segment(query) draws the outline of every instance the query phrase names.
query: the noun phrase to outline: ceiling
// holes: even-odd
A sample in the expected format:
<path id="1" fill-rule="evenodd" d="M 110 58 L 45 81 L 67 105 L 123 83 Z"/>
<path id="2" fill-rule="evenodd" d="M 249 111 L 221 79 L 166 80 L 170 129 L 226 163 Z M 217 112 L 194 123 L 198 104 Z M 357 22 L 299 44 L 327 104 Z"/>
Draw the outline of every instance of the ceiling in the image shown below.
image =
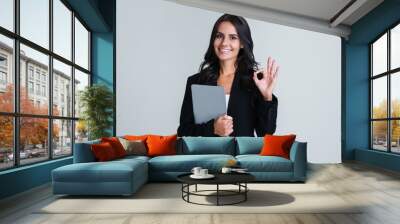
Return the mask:
<path id="1" fill-rule="evenodd" d="M 350 0 L 300 0 L 296 1 L 290 0 L 246 0 L 248 1 L 240 0 L 225 0 L 228 2 L 238 3 L 260 8 L 271 9 L 283 12 L 299 15 L 323 20 L 328 21 L 336 15 L 341 9 L 345 7 L 349 3 L 354 1 Z M 344 23 L 347 25 L 351 25 L 351 23 Z"/>
<path id="2" fill-rule="evenodd" d="M 88 27 L 92 32 L 112 32 L 114 25 L 114 14 L 115 10 L 114 3 L 116 1 L 106 0 L 88 0 L 84 1 L 80 0 L 63 0 L 66 2 L 75 10 L 83 21 Z"/>
<path id="3" fill-rule="evenodd" d="M 298 28 L 320 32 L 339 36 L 347 38 L 351 32 L 351 26 L 363 16 L 380 4 L 384 0 L 204 0 L 200 1 L 196 0 L 168 0 L 176 3 L 205 9 L 215 11 L 241 15 L 246 17 Z"/>

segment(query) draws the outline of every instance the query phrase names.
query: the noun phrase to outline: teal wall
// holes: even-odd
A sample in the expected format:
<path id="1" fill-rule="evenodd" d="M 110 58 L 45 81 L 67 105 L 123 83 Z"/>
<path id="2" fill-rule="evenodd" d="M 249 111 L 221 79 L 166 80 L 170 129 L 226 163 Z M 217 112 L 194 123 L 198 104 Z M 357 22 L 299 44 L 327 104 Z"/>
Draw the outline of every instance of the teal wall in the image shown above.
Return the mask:
<path id="1" fill-rule="evenodd" d="M 93 83 L 100 83 L 104 84 L 112 89 L 113 89 L 113 82 L 114 84 L 113 75 L 114 68 L 113 61 L 113 33 L 92 33 L 92 63 Z"/>
<path id="2" fill-rule="evenodd" d="M 115 93 L 114 73 L 115 51 L 114 47 L 115 43 L 115 0 L 91 0 L 87 1 L 77 0 L 66 0 L 90 28 L 92 32 L 92 36 L 91 40 L 92 46 L 91 57 L 91 69 L 93 73 L 92 80 L 93 83 L 102 83 L 108 85 Z M 2 199 L 47 183 L 51 181 L 51 171 L 56 168 L 62 166 L 72 163 L 72 157 L 49 161 L 17 168 L 0 172 L 0 199 Z M 116 128 L 110 127 L 110 132 L 114 132 Z"/>
<path id="3" fill-rule="evenodd" d="M 399 157 L 394 155 L 383 155 L 379 152 L 369 150 L 369 104 L 369 49 L 368 44 L 394 24 L 400 22 L 400 0 L 386 0 L 356 23 L 351 28 L 351 34 L 348 41 L 345 42 L 345 64 L 344 85 L 343 94 L 346 95 L 344 105 L 346 115 L 343 122 L 345 126 L 344 135 L 344 143 L 342 149 L 343 160 L 356 160 L 383 167 L 389 169 L 396 170 L 400 166 L 392 162 L 396 160 L 399 165 L 400 163 Z"/>
<path id="4" fill-rule="evenodd" d="M 92 76 L 92 83 L 98 83 L 103 84 L 109 87 L 115 95 L 114 84 L 114 39 L 114 35 L 111 31 L 110 33 L 92 33 Z M 114 124 L 109 130 L 110 135 L 115 135 L 115 116 L 113 116 Z M 114 115 L 115 113 L 115 106 L 114 108 Z"/>
<path id="5" fill-rule="evenodd" d="M 99 11 L 103 17 L 106 24 L 108 28 L 106 33 L 101 30 L 94 30 L 91 37 L 92 49 L 91 56 L 92 54 L 92 63 L 91 67 L 92 75 L 92 83 L 98 83 L 103 84 L 109 87 L 112 91 L 114 95 L 114 103 L 116 101 L 115 94 L 115 58 L 115 34 L 116 28 L 115 21 L 116 13 L 115 15 L 116 8 L 115 1 L 109 0 L 97 0 L 97 6 Z M 114 104 L 113 115 L 113 126 L 109 128 L 109 132 L 111 135 L 115 135 L 116 114 L 115 103 Z"/>
<path id="6" fill-rule="evenodd" d="M 373 151 L 365 149 L 356 149 L 355 152 L 355 159 L 356 161 L 360 161 L 371 165 L 376 166 L 395 171 L 400 172 L 400 155 L 389 153 L 377 151 Z"/>

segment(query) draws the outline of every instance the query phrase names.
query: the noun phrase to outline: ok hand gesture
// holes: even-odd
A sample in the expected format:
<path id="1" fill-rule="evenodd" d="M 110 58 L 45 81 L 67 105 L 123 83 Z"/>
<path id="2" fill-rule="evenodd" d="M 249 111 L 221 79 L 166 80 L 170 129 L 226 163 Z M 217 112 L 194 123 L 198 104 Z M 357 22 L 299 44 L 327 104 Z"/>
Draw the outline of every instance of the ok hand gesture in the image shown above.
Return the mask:
<path id="1" fill-rule="evenodd" d="M 279 67 L 275 62 L 275 60 L 270 57 L 268 57 L 267 63 L 265 68 L 257 71 L 253 73 L 253 79 L 256 85 L 260 91 L 265 100 L 270 101 L 272 100 L 272 93 L 275 87 L 279 69 Z M 259 73 L 263 74 L 262 75 L 262 79 L 258 79 L 257 74 Z"/>

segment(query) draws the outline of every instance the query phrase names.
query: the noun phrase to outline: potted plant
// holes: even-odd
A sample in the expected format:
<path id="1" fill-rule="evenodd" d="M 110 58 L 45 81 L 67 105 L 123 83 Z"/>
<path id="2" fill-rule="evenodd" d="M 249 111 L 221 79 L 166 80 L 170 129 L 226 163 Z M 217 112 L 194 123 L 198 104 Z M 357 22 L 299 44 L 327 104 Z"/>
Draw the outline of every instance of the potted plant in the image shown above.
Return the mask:
<path id="1" fill-rule="evenodd" d="M 88 135 L 89 140 L 97 139 L 103 137 L 110 136 L 110 133 L 108 131 L 112 125 L 113 105 L 113 94 L 107 86 L 100 84 L 95 84 L 87 87 L 81 92 L 80 91 L 79 105 L 82 109 L 82 116 L 83 122 L 79 122 L 80 126 L 84 125 L 87 127 Z"/>

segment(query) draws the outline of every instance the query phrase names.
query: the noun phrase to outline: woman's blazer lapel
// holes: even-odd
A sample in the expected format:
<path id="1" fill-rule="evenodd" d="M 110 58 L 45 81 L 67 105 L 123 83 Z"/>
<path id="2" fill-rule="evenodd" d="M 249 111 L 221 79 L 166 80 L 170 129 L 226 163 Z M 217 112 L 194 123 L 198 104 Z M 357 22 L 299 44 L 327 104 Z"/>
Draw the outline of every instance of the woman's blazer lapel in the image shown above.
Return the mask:
<path id="1" fill-rule="evenodd" d="M 236 102 L 238 98 L 239 88 L 239 80 L 240 78 L 238 73 L 236 73 L 234 77 L 234 79 L 231 88 L 229 100 L 228 104 L 227 113 L 228 115 L 232 114 L 233 111 L 235 111 L 235 109 L 237 106 L 237 102 Z"/>

